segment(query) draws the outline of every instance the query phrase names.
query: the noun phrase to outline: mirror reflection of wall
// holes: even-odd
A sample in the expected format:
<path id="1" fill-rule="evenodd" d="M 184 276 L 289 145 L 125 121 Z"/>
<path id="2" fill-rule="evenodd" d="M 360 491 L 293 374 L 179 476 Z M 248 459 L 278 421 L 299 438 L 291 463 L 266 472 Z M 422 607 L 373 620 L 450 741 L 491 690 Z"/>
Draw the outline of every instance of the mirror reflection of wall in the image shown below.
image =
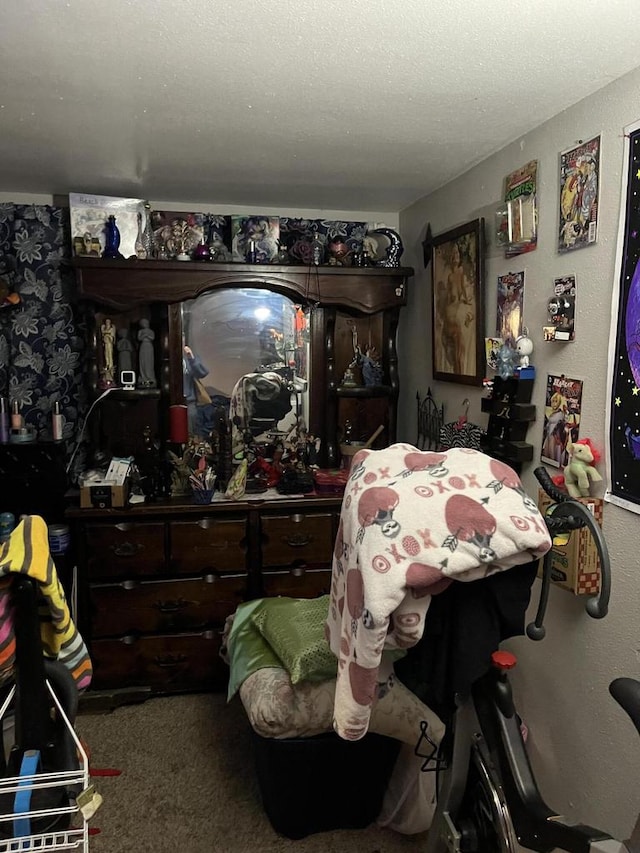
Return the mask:
<path id="1" fill-rule="evenodd" d="M 285 433 L 292 428 L 298 415 L 308 424 L 308 403 L 307 382 L 309 372 L 308 315 L 301 307 L 282 295 L 258 288 L 214 289 L 182 304 L 184 394 L 188 409 L 190 434 L 206 437 L 216 423 L 221 408 L 229 413 L 233 403 L 234 414 L 247 420 L 244 425 L 254 437 L 272 432 Z M 281 388 L 273 402 L 264 396 L 279 384 Z M 261 376 L 272 376 L 271 384 L 259 381 Z"/>

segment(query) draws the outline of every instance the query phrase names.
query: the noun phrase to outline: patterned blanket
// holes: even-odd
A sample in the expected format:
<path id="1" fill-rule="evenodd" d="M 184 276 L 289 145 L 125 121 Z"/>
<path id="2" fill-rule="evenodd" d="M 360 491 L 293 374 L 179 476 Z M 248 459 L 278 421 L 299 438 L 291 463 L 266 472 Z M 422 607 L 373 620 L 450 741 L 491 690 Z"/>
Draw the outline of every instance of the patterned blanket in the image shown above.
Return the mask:
<path id="1" fill-rule="evenodd" d="M 354 456 L 342 506 L 339 527 L 334 548 L 330 606 L 326 629 L 327 639 L 339 662 L 333 725 L 340 737 L 356 741 L 366 734 L 377 685 L 389 675 L 381 665 L 383 648 L 405 649 L 416 644 L 422 635 L 430 599 L 456 581 L 470 581 L 538 559 L 551 548 L 550 536 L 534 500 L 527 495 L 516 473 L 510 467 L 475 450 L 456 448 L 441 452 L 425 452 L 406 444 L 396 444 L 379 451 L 361 451 Z"/>
<path id="2" fill-rule="evenodd" d="M 13 676 L 16 646 L 10 594 L 13 573 L 25 574 L 38 581 L 40 630 L 44 655 L 64 663 L 71 672 L 79 690 L 89 686 L 92 675 L 92 666 L 86 647 L 71 618 L 70 611 L 49 550 L 47 525 L 40 516 L 26 516 L 18 524 L 7 541 L 0 546 L 0 685 Z"/>

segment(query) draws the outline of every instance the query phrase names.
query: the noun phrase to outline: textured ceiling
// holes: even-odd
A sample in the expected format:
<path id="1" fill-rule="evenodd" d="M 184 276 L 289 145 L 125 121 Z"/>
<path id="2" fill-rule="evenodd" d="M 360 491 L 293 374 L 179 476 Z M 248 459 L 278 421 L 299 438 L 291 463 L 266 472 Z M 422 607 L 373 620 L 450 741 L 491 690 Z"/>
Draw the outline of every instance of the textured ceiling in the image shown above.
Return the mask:
<path id="1" fill-rule="evenodd" d="M 0 7 L 0 191 L 53 194 L 80 191 L 145 197 L 156 200 L 346 210 L 400 210 L 540 123 L 639 65 L 640 4 L 629 0 L 587 0 L 562 4 L 554 0 L 513 0 L 508 4 L 477 0 L 322 0 L 273 0 L 264 4 L 211 0 L 2 0 Z"/>

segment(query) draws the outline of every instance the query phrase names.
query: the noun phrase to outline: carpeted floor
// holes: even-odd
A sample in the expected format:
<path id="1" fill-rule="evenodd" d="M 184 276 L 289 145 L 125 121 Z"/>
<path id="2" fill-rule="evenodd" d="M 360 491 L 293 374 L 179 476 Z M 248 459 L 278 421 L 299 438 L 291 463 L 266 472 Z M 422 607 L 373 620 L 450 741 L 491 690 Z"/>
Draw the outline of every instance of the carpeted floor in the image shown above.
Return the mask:
<path id="1" fill-rule="evenodd" d="M 142 704 L 121 707 L 108 714 L 81 714 L 75 728 L 90 748 L 92 768 L 120 768 L 122 776 L 92 780 L 105 800 L 90 825 L 101 830 L 90 842 L 91 853 L 256 853 L 291 851 L 298 853 L 417 853 L 424 850 L 426 836 L 405 836 L 374 826 L 361 830 L 325 832 L 294 841 L 276 834 L 263 811 L 254 772 L 249 725 L 238 699 L 228 705 L 220 693 L 151 699 Z"/>

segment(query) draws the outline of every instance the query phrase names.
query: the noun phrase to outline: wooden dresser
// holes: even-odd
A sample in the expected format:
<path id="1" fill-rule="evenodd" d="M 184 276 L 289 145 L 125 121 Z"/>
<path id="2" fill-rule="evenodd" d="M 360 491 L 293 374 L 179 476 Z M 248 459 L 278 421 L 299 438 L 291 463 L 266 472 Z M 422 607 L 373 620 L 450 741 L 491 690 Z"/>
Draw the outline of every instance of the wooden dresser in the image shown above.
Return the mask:
<path id="1" fill-rule="evenodd" d="M 339 518 L 341 497 L 314 497 L 269 500 L 220 501 L 204 507 L 171 500 L 128 509 L 69 509 L 67 516 L 73 526 L 81 577 L 79 609 L 80 630 L 89 646 L 95 670 L 93 689 L 147 688 L 160 693 L 224 688 L 229 670 L 219 655 L 225 620 L 241 601 L 260 596 L 312 597 L 329 592 L 332 550 Z"/>

